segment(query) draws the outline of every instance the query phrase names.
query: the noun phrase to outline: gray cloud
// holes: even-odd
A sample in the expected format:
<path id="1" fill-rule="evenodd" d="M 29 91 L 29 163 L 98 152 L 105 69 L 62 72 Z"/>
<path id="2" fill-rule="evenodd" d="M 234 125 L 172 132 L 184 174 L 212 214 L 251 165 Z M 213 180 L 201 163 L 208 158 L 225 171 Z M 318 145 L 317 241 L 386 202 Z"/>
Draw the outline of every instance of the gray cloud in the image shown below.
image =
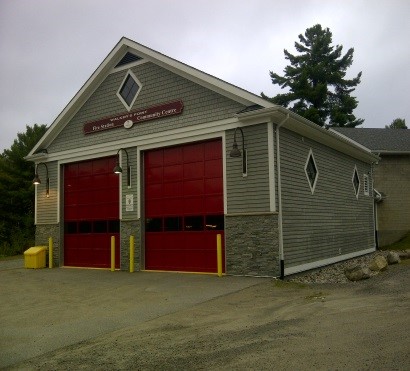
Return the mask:
<path id="1" fill-rule="evenodd" d="M 363 70 L 362 82 L 355 92 L 360 103 L 355 116 L 365 119 L 365 127 L 383 127 L 397 117 L 409 118 L 408 90 L 410 75 L 408 71 L 409 55 L 407 48 L 407 37 L 410 33 L 409 21 L 410 4 L 407 0 L 359 1 L 325 1 L 320 0 L 264 1 L 228 0 L 224 1 L 154 0 L 148 2 L 125 0 L 73 0 L 68 2 L 61 0 L 1 0 L 0 5 L 0 112 L 0 151 L 10 147 L 18 132 L 23 132 L 26 125 L 37 123 L 50 124 L 93 72 L 123 35 L 129 38 L 257 94 L 262 91 L 273 96 L 281 90 L 270 83 L 269 70 L 281 73 L 287 62 L 284 58 L 283 48 L 295 53 L 293 45 L 297 38 L 306 28 L 318 23 L 332 31 L 334 44 L 343 44 L 345 52 L 350 46 L 355 48 L 354 63 L 349 72 L 351 77 Z"/>

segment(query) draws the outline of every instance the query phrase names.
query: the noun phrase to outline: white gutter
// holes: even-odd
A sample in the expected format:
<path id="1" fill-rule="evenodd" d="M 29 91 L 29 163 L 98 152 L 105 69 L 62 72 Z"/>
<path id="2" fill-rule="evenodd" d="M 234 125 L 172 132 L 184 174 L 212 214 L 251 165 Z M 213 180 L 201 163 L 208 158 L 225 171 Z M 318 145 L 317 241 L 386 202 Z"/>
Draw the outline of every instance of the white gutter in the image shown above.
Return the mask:
<path id="1" fill-rule="evenodd" d="M 278 189 L 278 223 L 279 245 L 280 271 L 280 276 L 283 280 L 284 274 L 284 254 L 283 241 L 282 210 L 282 206 L 281 183 L 281 177 L 280 154 L 280 147 L 279 149 L 280 140 L 279 136 L 280 128 L 289 118 L 289 113 L 287 113 L 284 119 L 277 125 L 276 130 L 276 146 L 277 154 L 276 159 L 277 157 Z"/>

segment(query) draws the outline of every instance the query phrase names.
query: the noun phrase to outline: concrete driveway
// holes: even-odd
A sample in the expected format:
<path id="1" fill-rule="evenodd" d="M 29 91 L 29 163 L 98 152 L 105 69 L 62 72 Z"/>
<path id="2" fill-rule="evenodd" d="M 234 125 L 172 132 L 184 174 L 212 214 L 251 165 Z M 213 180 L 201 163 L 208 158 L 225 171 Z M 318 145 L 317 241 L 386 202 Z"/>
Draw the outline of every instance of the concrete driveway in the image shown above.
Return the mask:
<path id="1" fill-rule="evenodd" d="M 52 269 L 24 269 L 24 260 L 0 261 L 0 368 L 8 367 L 34 357 L 41 358 L 45 353 L 86 340 L 112 333 L 114 331 L 142 323 L 189 308 L 200 303 L 238 291 L 265 281 L 267 279 L 244 277 L 235 277 L 229 276 L 220 278 L 212 275 L 203 275 L 168 273 L 137 272 L 132 274 L 118 271 L 58 268 Z"/>

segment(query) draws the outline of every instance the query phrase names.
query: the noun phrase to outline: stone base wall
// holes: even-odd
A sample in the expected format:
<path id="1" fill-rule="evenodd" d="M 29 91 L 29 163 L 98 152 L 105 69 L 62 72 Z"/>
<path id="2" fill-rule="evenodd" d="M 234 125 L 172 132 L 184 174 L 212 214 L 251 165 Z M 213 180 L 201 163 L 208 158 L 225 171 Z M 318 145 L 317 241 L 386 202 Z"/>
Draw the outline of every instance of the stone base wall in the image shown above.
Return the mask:
<path id="1" fill-rule="evenodd" d="M 58 267 L 62 265 L 62 261 L 60 260 L 61 254 L 60 231 L 60 224 L 42 224 L 40 225 L 36 225 L 35 242 L 36 246 L 48 246 L 49 242 L 49 237 L 52 237 L 53 241 L 53 267 Z"/>
<path id="2" fill-rule="evenodd" d="M 130 259 L 129 249 L 130 251 L 130 236 L 133 235 L 134 237 L 134 247 L 135 245 L 134 254 L 134 271 L 141 271 L 141 224 L 140 220 L 130 221 L 126 221 L 122 220 L 120 229 L 121 237 L 121 253 L 120 251 L 121 259 L 121 270 L 129 271 L 130 262 L 129 257 Z"/>
<path id="3" fill-rule="evenodd" d="M 225 220 L 225 238 L 226 274 L 239 275 L 266 276 L 276 277 L 280 277 L 279 245 L 278 222 L 278 214 L 262 214 L 260 215 L 226 215 Z"/>

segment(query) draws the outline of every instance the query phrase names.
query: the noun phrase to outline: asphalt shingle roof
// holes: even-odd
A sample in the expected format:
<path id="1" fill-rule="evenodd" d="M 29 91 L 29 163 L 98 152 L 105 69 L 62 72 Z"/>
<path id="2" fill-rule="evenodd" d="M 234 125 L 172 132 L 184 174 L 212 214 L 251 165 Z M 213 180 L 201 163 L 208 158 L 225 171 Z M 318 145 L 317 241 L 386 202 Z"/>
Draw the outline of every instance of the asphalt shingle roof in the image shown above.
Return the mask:
<path id="1" fill-rule="evenodd" d="M 410 129 L 392 129 L 370 128 L 331 128 L 334 130 L 357 142 L 375 152 L 405 152 L 410 153 Z"/>

